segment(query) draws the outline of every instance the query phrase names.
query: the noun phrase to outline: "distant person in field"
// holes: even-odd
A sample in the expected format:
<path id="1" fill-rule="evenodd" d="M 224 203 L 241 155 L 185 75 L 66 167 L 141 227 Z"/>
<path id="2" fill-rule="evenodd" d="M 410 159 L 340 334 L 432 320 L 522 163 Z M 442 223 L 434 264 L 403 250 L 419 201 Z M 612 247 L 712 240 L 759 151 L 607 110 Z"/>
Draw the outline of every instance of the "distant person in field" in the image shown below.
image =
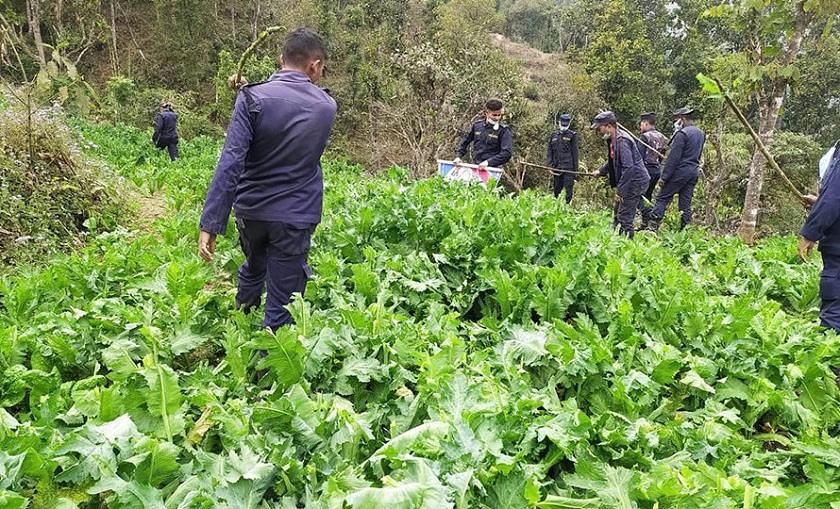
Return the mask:
<path id="1" fill-rule="evenodd" d="M 798 250 L 799 257 L 807 263 L 814 247 L 818 241 L 823 263 L 823 269 L 820 279 L 819 293 L 821 300 L 821 304 L 819 316 L 824 327 L 833 329 L 840 334 L 840 170 L 840 151 L 835 150 L 824 170 L 819 194 L 815 199 L 810 213 L 800 232 L 801 238 Z"/>
<path id="2" fill-rule="evenodd" d="M 649 201 L 653 200 L 653 193 L 662 173 L 660 167 L 666 148 L 667 140 L 663 134 L 655 128 L 656 114 L 652 112 L 647 112 L 640 115 L 639 128 L 641 132 L 640 139 L 637 146 L 650 176 L 650 181 L 647 189 L 642 195 Z M 639 207 L 642 217 L 642 229 L 648 229 L 649 216 L 653 206 L 647 204 L 642 200 Z"/>
<path id="3" fill-rule="evenodd" d="M 615 188 L 614 227 L 618 225 L 620 233 L 633 239 L 634 233 L 634 223 L 636 212 L 643 192 L 647 189 L 650 178 L 634 141 L 630 134 L 618 128 L 615 115 L 609 110 L 596 115 L 590 127 L 608 143 L 608 160 L 601 168 L 592 172 L 592 176 L 608 176 L 611 187 Z"/>
<path id="4" fill-rule="evenodd" d="M 210 263 L 216 247 L 216 235 L 225 233 L 231 208 L 235 214 L 240 244 L 247 258 L 240 268 L 236 304 L 246 311 L 259 306 L 264 286 L 267 292 L 263 325 L 274 331 L 294 320 L 286 309 L 293 293 L 304 293 L 311 270 L 307 263 L 311 237 L 321 219 L 323 195 L 323 179 L 320 159 L 325 149 L 336 115 L 336 102 L 327 92 L 316 86 L 324 71 L 326 52 L 323 38 L 310 29 L 296 29 L 287 36 L 279 61 L 280 69 L 266 81 L 250 84 L 235 84 L 240 91 L 236 100 L 224 147 L 208 192 L 200 222 L 199 255 Z"/>
<path id="5" fill-rule="evenodd" d="M 682 212 L 681 221 L 681 230 L 692 222 L 692 212 L 691 205 L 695 188 L 699 175 L 699 163 L 705 142 L 705 133 L 693 124 L 695 110 L 684 106 L 674 112 L 676 130 L 671 142 L 670 148 L 661 177 L 661 187 L 657 195 L 655 205 L 649 216 L 649 226 L 651 230 L 656 231 L 664 218 L 665 212 L 675 195 L 679 195 L 678 209 Z"/>
<path id="6" fill-rule="evenodd" d="M 548 142 L 548 166 L 562 171 L 553 173 L 553 191 L 555 197 L 559 197 L 561 191 L 565 191 L 565 197 L 566 203 L 571 203 L 576 175 L 579 168 L 579 146 L 577 134 L 570 129 L 572 119 L 570 114 L 562 114 L 557 129 L 550 136 Z"/>
<path id="7" fill-rule="evenodd" d="M 178 116 L 173 110 L 170 102 L 162 102 L 159 106 L 159 112 L 156 118 L 154 133 L 152 139 L 158 149 L 162 149 L 167 148 L 171 161 L 175 161 L 178 156 L 178 137 L 176 127 Z"/>
<path id="8" fill-rule="evenodd" d="M 470 130 L 465 134 L 456 150 L 456 157 L 453 161 L 456 166 L 460 165 L 470 146 L 472 143 L 473 161 L 482 169 L 488 167 L 501 167 L 512 158 L 513 142 L 512 133 L 509 127 L 501 122 L 504 112 L 504 106 L 501 100 L 491 99 L 485 103 L 485 119 L 475 123 Z"/>

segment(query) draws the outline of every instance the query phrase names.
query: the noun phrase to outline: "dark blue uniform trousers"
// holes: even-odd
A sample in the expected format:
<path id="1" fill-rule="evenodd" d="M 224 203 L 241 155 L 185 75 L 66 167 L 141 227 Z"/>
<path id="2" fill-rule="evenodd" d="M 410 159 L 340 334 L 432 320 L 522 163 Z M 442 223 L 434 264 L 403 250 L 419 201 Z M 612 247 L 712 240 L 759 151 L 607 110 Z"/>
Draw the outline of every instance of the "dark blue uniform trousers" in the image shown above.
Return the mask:
<path id="1" fill-rule="evenodd" d="M 661 172 L 658 166 L 647 166 L 648 172 L 650 176 L 650 182 L 646 190 L 642 195 L 649 201 L 653 201 L 653 193 L 660 178 Z M 638 209 L 641 213 L 643 219 L 648 219 L 650 214 L 653 209 L 653 205 L 649 205 L 643 200 L 640 199 Z"/>
<path id="2" fill-rule="evenodd" d="M 178 157 L 178 138 L 159 138 L 156 144 L 157 147 L 161 149 L 166 148 L 168 151 L 171 161 L 175 161 Z"/>
<path id="3" fill-rule="evenodd" d="M 559 197 L 561 191 L 565 190 L 565 197 L 566 203 L 570 203 L 572 199 L 575 180 L 576 175 L 572 173 L 555 173 L 553 179 L 553 191 L 555 197 Z M 566 171 L 574 171 L 569 169 Z"/>
<path id="4" fill-rule="evenodd" d="M 313 227 L 302 229 L 280 222 L 255 221 L 237 219 L 240 244 L 246 256 L 246 260 L 239 269 L 238 293 L 236 297 L 237 307 L 247 311 L 259 305 L 264 286 L 268 287 L 266 293 L 265 316 L 262 326 L 271 328 L 274 332 L 281 326 L 293 323 L 293 319 L 285 307 L 290 301 L 292 294 L 296 292 L 303 294 L 311 271 L 307 261 Z"/>
<path id="5" fill-rule="evenodd" d="M 642 191 L 645 189 L 640 185 L 634 184 L 638 189 L 631 189 L 631 193 L 620 202 L 616 203 L 614 209 L 614 227 L 619 226 L 619 233 L 626 235 L 630 238 L 634 238 L 634 222 L 637 209 L 641 200 Z"/>
<path id="6" fill-rule="evenodd" d="M 684 172 L 672 176 L 664 185 L 660 190 L 656 198 L 655 206 L 650 214 L 650 218 L 655 221 L 661 221 L 664 217 L 666 209 L 670 204 L 675 194 L 679 194 L 678 208 L 682 213 L 681 222 L 681 226 L 684 227 L 690 223 L 692 219 L 692 213 L 691 204 L 694 192 L 698 179 L 698 174 L 695 172 Z"/>
<path id="7" fill-rule="evenodd" d="M 822 252 L 822 256 L 824 268 L 821 274 L 820 281 L 819 293 L 821 300 L 820 315 L 821 323 L 824 327 L 833 329 L 840 334 L 840 255 L 834 255 Z"/>

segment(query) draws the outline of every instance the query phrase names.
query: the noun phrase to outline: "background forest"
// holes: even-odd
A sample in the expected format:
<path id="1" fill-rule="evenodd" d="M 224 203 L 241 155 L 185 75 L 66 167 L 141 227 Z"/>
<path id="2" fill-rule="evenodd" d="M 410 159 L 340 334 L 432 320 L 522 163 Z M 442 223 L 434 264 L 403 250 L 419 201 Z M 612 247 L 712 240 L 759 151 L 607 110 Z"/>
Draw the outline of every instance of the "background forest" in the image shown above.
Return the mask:
<path id="1" fill-rule="evenodd" d="M 837 0 L 745 0 L 721 3 L 717 0 L 609 0 L 598 2 L 564 0 L 233 0 L 0 0 L 0 55 L 3 81 L 17 90 L 16 97 L 29 111 L 58 102 L 69 112 L 146 128 L 152 122 L 159 100 L 171 100 L 179 113 L 181 137 L 222 134 L 234 97 L 224 84 L 244 49 L 268 26 L 311 26 L 325 35 L 330 49 L 329 74 L 323 83 L 339 101 L 340 113 L 329 155 L 364 164 L 372 173 L 394 165 L 409 166 L 414 177 L 433 174 L 436 158 L 451 158 L 459 134 L 479 114 L 485 98 L 496 95 L 507 102 L 507 120 L 515 134 L 515 154 L 505 184 L 513 190 L 529 187 L 549 188 L 549 176 L 534 169 L 525 172 L 520 159 L 544 164 L 546 139 L 560 111 L 574 114 L 573 128 L 582 133 L 582 159 L 587 168 L 598 167 L 605 150 L 585 127 L 599 108 L 612 109 L 624 125 L 634 129 L 641 111 L 658 111 L 661 131 L 670 136 L 670 111 L 689 103 L 703 114 L 699 124 L 709 134 L 695 216 L 716 231 L 733 233 L 739 224 L 758 222 L 758 234 L 795 231 L 804 216 L 796 198 L 776 182 L 741 125 L 720 100 L 705 96 L 695 76 L 701 72 L 721 80 L 799 189 L 815 191 L 817 159 L 837 139 L 840 125 L 840 35 L 835 22 L 840 11 Z M 283 30 L 258 49 L 245 65 L 245 75 L 253 82 L 272 73 L 283 38 Z M 608 195 L 603 182 L 581 181 L 578 205 L 604 207 Z M 749 242 L 755 232 L 741 230 L 742 237 Z"/>

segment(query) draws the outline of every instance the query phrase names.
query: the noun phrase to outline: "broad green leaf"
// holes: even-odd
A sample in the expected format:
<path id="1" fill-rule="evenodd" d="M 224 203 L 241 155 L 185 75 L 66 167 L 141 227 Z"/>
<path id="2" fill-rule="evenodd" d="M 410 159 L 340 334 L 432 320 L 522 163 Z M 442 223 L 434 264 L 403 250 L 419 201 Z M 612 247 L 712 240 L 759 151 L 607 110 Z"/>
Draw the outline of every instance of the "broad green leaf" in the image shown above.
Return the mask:
<path id="1" fill-rule="evenodd" d="M 632 471 L 622 467 L 616 467 L 590 460 L 580 460 L 577 465 L 574 474 L 565 477 L 565 482 L 570 486 L 590 490 L 601 500 L 604 508 L 615 509 L 634 509 L 638 506 L 632 499 L 630 494 L 636 482 L 636 476 Z"/>
<path id="2" fill-rule="evenodd" d="M 503 355 L 505 359 L 521 359 L 525 365 L 531 365 L 549 356 L 549 352 L 545 349 L 546 339 L 545 331 L 530 331 L 517 327 L 511 331 L 512 338 L 504 342 L 503 347 Z"/>
<path id="3" fill-rule="evenodd" d="M 296 330 L 290 327 L 282 327 L 274 334 L 268 331 L 261 331 L 253 342 L 255 348 L 267 352 L 266 356 L 261 359 L 257 366 L 258 369 L 269 368 L 271 375 L 275 378 L 282 389 L 288 388 L 300 380 L 304 371 L 304 361 L 305 351 L 298 337 Z"/>
<path id="4" fill-rule="evenodd" d="M 450 432 L 450 425 L 446 423 L 435 421 L 430 421 L 415 427 L 391 439 L 382 446 L 372 455 L 368 461 L 377 461 L 382 458 L 387 457 L 391 457 L 408 452 L 416 443 L 422 441 L 442 439 Z"/>
<path id="5" fill-rule="evenodd" d="M 389 477 L 384 478 L 385 487 L 377 488 L 365 488 L 347 495 L 346 501 L 353 509 L 448 509 L 454 506 L 447 498 L 446 489 L 423 460 L 414 459 L 410 461 L 403 480 L 397 481 Z"/>
<path id="6" fill-rule="evenodd" d="M 202 345 L 210 339 L 208 336 L 193 333 L 187 328 L 179 329 L 171 339 L 170 348 L 172 354 L 176 356 L 193 350 Z"/>
<path id="7" fill-rule="evenodd" d="M 680 383 L 693 387 L 700 390 L 714 394 L 716 390 L 706 382 L 697 372 L 692 369 L 685 374 L 680 381 Z"/>
<path id="8" fill-rule="evenodd" d="M 154 416 L 158 416 L 162 419 L 167 439 L 171 442 L 175 433 L 179 432 L 183 424 L 182 420 L 177 419 L 181 403 L 181 391 L 178 381 L 178 376 L 172 368 L 164 364 L 156 364 L 143 370 L 142 373 L 148 384 L 149 391 L 146 397 L 146 401 L 149 412 Z"/>
<path id="9" fill-rule="evenodd" d="M 602 507 L 601 501 L 596 498 L 582 499 L 558 496 L 552 495 L 548 495 L 545 500 L 536 504 L 536 507 L 554 509 L 597 509 Z"/>

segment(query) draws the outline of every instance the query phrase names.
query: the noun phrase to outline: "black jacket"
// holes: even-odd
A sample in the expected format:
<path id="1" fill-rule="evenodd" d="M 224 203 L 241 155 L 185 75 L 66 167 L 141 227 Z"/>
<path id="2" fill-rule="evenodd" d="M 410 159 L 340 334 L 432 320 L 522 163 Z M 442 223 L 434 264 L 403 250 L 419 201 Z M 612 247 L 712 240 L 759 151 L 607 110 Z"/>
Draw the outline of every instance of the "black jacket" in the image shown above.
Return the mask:
<path id="1" fill-rule="evenodd" d="M 609 150 L 608 162 L 601 167 L 599 171 L 601 175 L 608 175 L 611 187 L 616 188 L 616 193 L 623 198 L 627 198 L 634 194 L 641 194 L 647 187 L 650 180 L 650 176 L 635 145 L 634 141 L 627 132 L 618 128 L 616 139 L 608 144 Z"/>
<path id="2" fill-rule="evenodd" d="M 556 130 L 549 136 L 548 145 L 548 166 L 560 169 L 571 169 L 577 171 L 579 167 L 579 146 L 577 134 L 571 130 Z"/>
<path id="3" fill-rule="evenodd" d="M 479 164 L 487 159 L 490 167 L 500 167 L 509 161 L 512 156 L 512 133 L 509 127 L 501 123 L 497 130 L 485 120 L 474 123 L 470 130 L 463 138 L 456 151 L 457 158 L 462 158 L 466 153 L 470 144 L 473 143 L 474 164 Z"/>

